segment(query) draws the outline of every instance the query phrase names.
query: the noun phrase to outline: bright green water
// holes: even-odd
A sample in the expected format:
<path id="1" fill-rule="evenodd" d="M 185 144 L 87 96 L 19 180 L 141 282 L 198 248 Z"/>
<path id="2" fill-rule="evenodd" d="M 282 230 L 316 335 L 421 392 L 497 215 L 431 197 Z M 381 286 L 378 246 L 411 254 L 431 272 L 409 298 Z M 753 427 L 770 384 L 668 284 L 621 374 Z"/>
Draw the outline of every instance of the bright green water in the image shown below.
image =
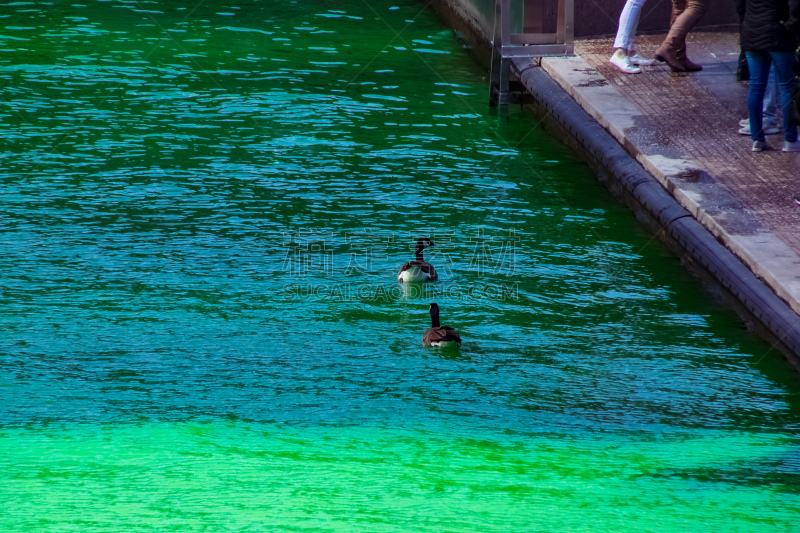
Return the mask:
<path id="1" fill-rule="evenodd" d="M 696 282 L 612 200 L 580 161 L 517 111 L 505 122 L 488 115 L 485 76 L 433 14 L 416 1 L 156 2 L 113 1 L 10 3 L 1 7 L 0 108 L 2 191 L 0 254 L 0 531 L 481 531 L 791 531 L 800 520 L 797 377 L 775 351 L 743 330 L 733 315 L 710 304 Z M 440 270 L 441 282 L 403 293 L 392 278 L 421 234 L 438 242 L 427 256 Z M 458 328 L 465 341 L 460 352 L 425 349 L 420 343 L 433 299 L 441 305 L 443 323 Z"/>

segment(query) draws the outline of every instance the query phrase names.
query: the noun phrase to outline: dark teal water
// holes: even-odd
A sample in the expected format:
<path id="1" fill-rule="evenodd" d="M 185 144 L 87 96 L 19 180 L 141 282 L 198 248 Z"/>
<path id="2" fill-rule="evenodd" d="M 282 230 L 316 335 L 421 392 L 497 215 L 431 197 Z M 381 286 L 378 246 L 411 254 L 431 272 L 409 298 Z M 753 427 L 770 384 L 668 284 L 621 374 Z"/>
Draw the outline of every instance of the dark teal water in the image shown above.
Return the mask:
<path id="1" fill-rule="evenodd" d="M 518 109 L 505 121 L 488 114 L 486 76 L 434 14 L 418 2 L 144 2 L 15 2 L 0 7 L 0 151 L 2 190 L 0 249 L 0 531 L 791 531 L 800 517 L 798 378 L 776 351 L 747 333 L 734 315 L 715 306 L 682 268 L 596 181 L 586 166 Z M 393 279 L 419 236 L 430 236 L 437 244 L 426 257 L 440 270 L 441 282 L 404 290 Z M 441 306 L 443 324 L 456 327 L 465 341 L 459 352 L 421 346 L 431 300 Z"/>

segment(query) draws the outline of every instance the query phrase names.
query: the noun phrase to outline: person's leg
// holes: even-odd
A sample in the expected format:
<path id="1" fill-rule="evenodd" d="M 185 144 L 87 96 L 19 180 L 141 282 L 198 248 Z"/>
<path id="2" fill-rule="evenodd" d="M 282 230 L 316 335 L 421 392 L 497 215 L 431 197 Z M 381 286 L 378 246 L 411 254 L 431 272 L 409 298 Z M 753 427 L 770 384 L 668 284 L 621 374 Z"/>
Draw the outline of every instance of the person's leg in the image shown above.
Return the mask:
<path id="1" fill-rule="evenodd" d="M 685 67 L 678 56 L 677 50 L 672 50 L 667 44 L 667 40 L 669 40 L 676 21 L 685 10 L 687 6 L 687 0 L 672 0 L 672 6 L 670 22 L 670 30 L 665 40 L 655 52 L 655 58 L 660 61 L 665 61 L 670 67 L 672 71 L 678 72 L 685 71 Z"/>
<path id="2" fill-rule="evenodd" d="M 629 52 L 634 48 L 633 43 L 638 23 L 640 12 L 645 0 L 628 0 L 625 5 L 620 16 L 618 30 L 613 47 L 615 50 L 620 49 Z"/>
<path id="3" fill-rule="evenodd" d="M 703 70 L 703 67 L 695 63 L 688 59 L 686 51 L 686 47 L 685 36 L 681 47 L 675 52 L 679 60 L 683 62 L 687 72 L 695 72 Z M 705 0 L 701 2 L 693 2 L 692 9 L 698 10 L 702 11 L 698 17 L 698 20 L 707 12 L 709 1 Z M 696 23 L 695 21 L 692 25 L 693 27 Z"/>
<path id="4" fill-rule="evenodd" d="M 775 68 L 775 60 L 773 57 L 773 64 L 768 79 L 765 92 L 763 107 L 763 123 L 765 129 L 777 128 L 778 124 L 777 115 L 777 106 L 781 98 L 780 91 L 777 81 L 777 76 Z"/>
<path id="5" fill-rule="evenodd" d="M 686 36 L 708 10 L 708 0 L 673 0 L 673 22 L 666 38 L 656 52 L 656 58 L 668 63 L 672 70 L 677 72 L 686 71 L 685 56 L 685 42 Z"/>
<path id="6" fill-rule="evenodd" d="M 628 56 L 633 54 L 635 36 L 640 12 L 645 0 L 628 0 L 621 13 L 617 35 L 614 44 L 614 53 L 609 61 L 623 72 L 628 73 L 637 73 L 642 72 L 640 68 L 632 63 Z"/>
<path id="7" fill-rule="evenodd" d="M 709 8 L 709 0 L 686 0 L 686 7 L 676 20 L 675 24 L 681 25 L 684 38 L 705 14 Z"/>
<path id="8" fill-rule="evenodd" d="M 672 6 L 670 24 L 670 28 L 674 24 L 676 19 L 681 15 L 686 8 L 687 4 L 687 0 L 672 0 Z"/>
<path id="9" fill-rule="evenodd" d="M 636 34 L 641 16 L 642 10 L 646 0 L 628 0 L 628 4 L 635 1 L 636 5 L 635 14 L 635 18 L 630 35 L 630 40 L 629 47 L 627 51 L 627 54 L 634 66 L 649 66 L 656 60 L 652 59 L 646 59 L 641 54 L 637 53 L 635 45 Z"/>
<path id="10" fill-rule="evenodd" d="M 642 10 L 645 0 L 628 0 L 627 4 L 633 4 L 635 7 L 632 12 L 633 18 L 629 36 L 630 41 L 629 43 L 628 52 L 631 56 L 635 54 L 635 41 Z"/>
<path id="11" fill-rule="evenodd" d="M 798 138 L 798 131 L 796 125 L 791 124 L 788 110 L 794 87 L 794 78 L 793 67 L 795 54 L 792 50 L 787 52 L 769 52 L 774 68 L 781 94 L 781 101 L 784 118 L 785 141 L 788 143 L 795 143 Z"/>
<path id="12" fill-rule="evenodd" d="M 766 135 L 778 133 L 777 105 L 781 98 L 773 61 L 768 78 L 763 101 L 762 114 L 762 124 Z M 740 122 L 739 133 L 743 135 L 750 135 L 751 131 L 749 119 L 745 119 Z"/>
<path id="13" fill-rule="evenodd" d="M 750 74 L 750 83 L 748 95 L 748 109 L 750 117 L 751 138 L 754 142 L 758 141 L 765 142 L 765 137 L 762 122 L 763 99 L 771 62 L 770 54 L 765 52 L 751 52 L 746 52 Z"/>
<path id="14" fill-rule="evenodd" d="M 655 60 L 653 59 L 646 59 L 640 54 L 636 52 L 634 43 L 636 30 L 640 19 L 641 18 L 642 8 L 645 3 L 645 0 L 637 0 L 640 7 L 637 11 L 635 24 L 634 27 L 634 35 L 632 38 L 629 51 L 629 55 L 633 64 L 637 66 L 650 66 Z"/>

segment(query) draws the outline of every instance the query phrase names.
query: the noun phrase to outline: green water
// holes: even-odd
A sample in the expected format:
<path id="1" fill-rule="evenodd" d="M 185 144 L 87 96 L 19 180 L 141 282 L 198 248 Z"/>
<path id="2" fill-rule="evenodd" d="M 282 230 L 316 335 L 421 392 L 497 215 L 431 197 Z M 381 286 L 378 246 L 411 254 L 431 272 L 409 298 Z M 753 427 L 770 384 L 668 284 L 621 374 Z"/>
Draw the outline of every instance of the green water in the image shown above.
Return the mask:
<path id="1" fill-rule="evenodd" d="M 0 531 L 428 531 L 432 532 L 585 531 L 793 531 L 800 519 L 800 408 L 797 376 L 771 346 L 749 335 L 732 314 L 715 306 L 676 261 L 595 180 L 588 168 L 517 109 L 506 122 L 488 114 L 486 76 L 434 14 L 417 1 L 108 2 L 14 2 L 0 6 L 0 153 L 2 188 L 0 225 Z M 426 256 L 440 271 L 440 282 L 404 290 L 393 280 L 420 235 L 437 242 Z M 465 342 L 458 352 L 421 347 L 430 301 L 439 302 L 443 324 L 457 328 Z"/>

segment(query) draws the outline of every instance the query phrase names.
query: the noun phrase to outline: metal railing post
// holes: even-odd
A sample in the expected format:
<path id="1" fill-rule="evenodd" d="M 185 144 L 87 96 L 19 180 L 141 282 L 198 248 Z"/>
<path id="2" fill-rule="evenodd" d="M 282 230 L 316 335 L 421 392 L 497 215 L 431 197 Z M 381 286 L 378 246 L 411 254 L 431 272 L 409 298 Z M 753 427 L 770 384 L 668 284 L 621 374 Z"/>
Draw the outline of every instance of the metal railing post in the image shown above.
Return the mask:
<path id="1" fill-rule="evenodd" d="M 494 34 L 492 41 L 492 56 L 490 80 L 490 106 L 506 105 L 514 99 L 509 92 L 510 76 L 510 60 L 516 58 L 529 58 L 570 55 L 574 52 L 574 0 L 558 0 L 558 7 L 556 33 L 543 33 L 544 24 L 542 18 L 544 0 L 523 0 L 523 33 L 511 33 L 511 0 L 495 0 Z"/>

